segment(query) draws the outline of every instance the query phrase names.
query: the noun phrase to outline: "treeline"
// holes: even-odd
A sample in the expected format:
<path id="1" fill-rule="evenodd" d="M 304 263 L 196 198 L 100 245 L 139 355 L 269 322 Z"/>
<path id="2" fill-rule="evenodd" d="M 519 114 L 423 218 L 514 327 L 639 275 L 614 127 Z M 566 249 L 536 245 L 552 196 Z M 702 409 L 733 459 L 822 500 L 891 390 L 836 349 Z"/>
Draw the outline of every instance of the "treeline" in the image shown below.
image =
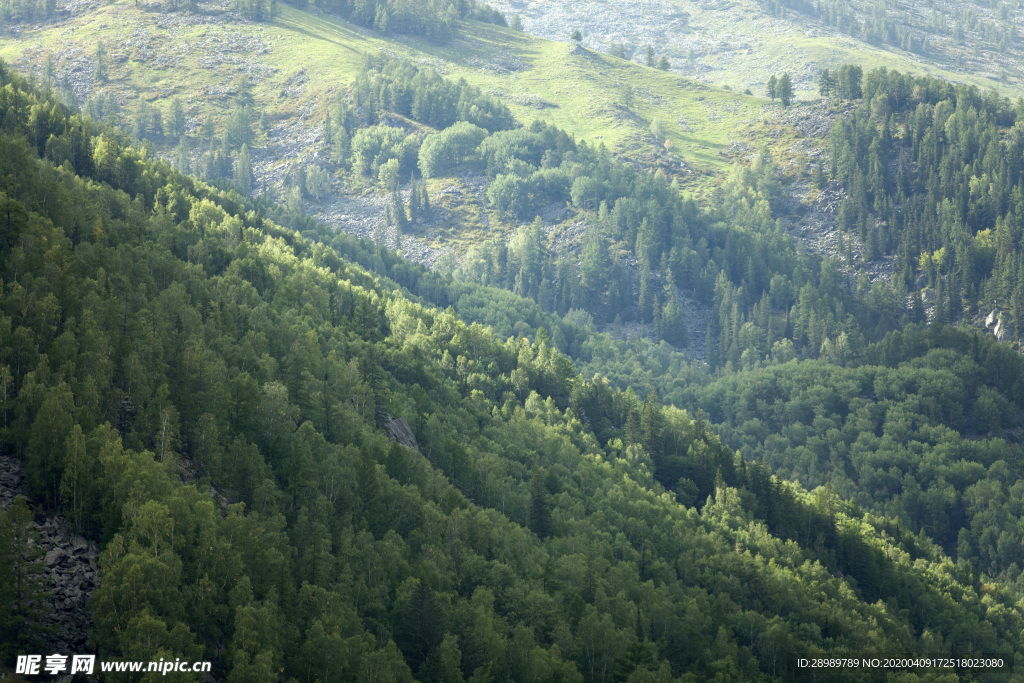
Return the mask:
<path id="1" fill-rule="evenodd" d="M 49 19 L 54 15 L 57 5 L 56 0 L 0 0 L 0 28 L 11 25 Z"/>
<path id="2" fill-rule="evenodd" d="M 833 174 L 848 190 L 839 212 L 839 228 L 843 234 L 855 233 L 866 243 L 866 258 L 895 253 L 901 280 L 907 288 L 919 289 L 918 272 L 924 276 L 935 294 L 934 315 L 937 322 L 955 321 L 980 309 L 1000 309 L 1009 321 L 1024 321 L 1024 261 L 1021 250 L 1024 203 L 1019 189 L 1024 181 L 1024 139 L 1017 124 L 1021 111 L 994 93 L 983 95 L 971 86 L 956 86 L 931 78 L 910 76 L 882 69 L 868 73 L 863 82 L 863 102 L 851 116 L 838 119 L 829 137 Z"/>
<path id="3" fill-rule="evenodd" d="M 347 126 L 347 132 L 351 134 L 354 114 L 362 125 L 375 125 L 383 112 L 395 113 L 437 129 L 447 128 L 459 121 L 465 121 L 493 132 L 514 127 L 516 123 L 509 109 L 504 105 L 462 79 L 451 81 L 431 70 L 416 66 L 411 62 L 379 56 L 368 56 L 352 86 L 351 101 L 355 111 L 345 106 L 344 98 L 337 103 L 336 123 Z"/>
<path id="4" fill-rule="evenodd" d="M 930 50 L 929 28 L 915 25 L 914 16 L 906 12 L 897 12 L 894 17 L 884 2 L 853 2 L 849 0 L 818 0 L 814 2 L 807 0 L 762 0 L 765 10 L 774 16 L 784 17 L 788 8 L 812 17 L 849 35 L 872 44 L 887 44 L 906 51 L 924 54 Z"/>
<path id="5" fill-rule="evenodd" d="M 303 10 L 310 5 L 321 11 L 333 13 L 359 25 L 373 28 L 385 33 L 394 33 L 422 35 L 434 41 L 444 42 L 449 40 L 457 33 L 459 19 L 480 21 L 504 26 L 508 25 L 503 13 L 486 4 L 479 4 L 474 0 L 311 0 L 289 0 L 290 4 Z"/>
<path id="6" fill-rule="evenodd" d="M 978 585 L 970 571 L 891 521 L 866 516 L 827 493 L 811 497 L 740 460 L 710 433 L 704 420 L 580 377 L 544 334 L 500 342 L 485 328 L 410 301 L 381 278 L 341 258 L 330 247 L 272 223 L 233 193 L 217 192 L 130 148 L 118 136 L 48 100 L 0 65 L 0 215 L 4 216 L 0 310 L 1 448 L 22 461 L 36 512 L 61 512 L 82 533 L 101 542 L 100 586 L 91 600 L 92 641 L 102 659 L 208 659 L 230 681 L 386 677 L 391 680 L 670 680 L 674 677 L 784 677 L 790 652 L 1014 652 L 1022 625 L 1016 596 L 999 584 Z M 37 623 L 24 600 L 26 563 L 0 553 L 0 596 L 16 596 L 0 620 L 3 653 L 33 651 Z M 23 505 L 0 514 L 0 544 L 27 533 Z M 407 419 L 420 449 L 389 441 L 380 426 Z M 42 148 L 26 134 L 34 106 L 51 113 Z M 655 477 L 689 481 L 668 494 Z"/>
<path id="7" fill-rule="evenodd" d="M 812 17 L 851 36 L 872 44 L 884 44 L 910 52 L 926 54 L 942 47 L 943 41 L 935 37 L 950 39 L 953 45 L 967 45 L 1005 52 L 1019 43 L 1019 35 L 1014 19 L 1015 8 L 1010 3 L 940 4 L 929 8 L 928 14 L 909 12 L 877 0 L 814 0 L 762 0 L 765 11 L 774 16 L 784 17 L 788 9 Z M 961 66 L 963 57 L 957 54 L 956 63 Z"/>

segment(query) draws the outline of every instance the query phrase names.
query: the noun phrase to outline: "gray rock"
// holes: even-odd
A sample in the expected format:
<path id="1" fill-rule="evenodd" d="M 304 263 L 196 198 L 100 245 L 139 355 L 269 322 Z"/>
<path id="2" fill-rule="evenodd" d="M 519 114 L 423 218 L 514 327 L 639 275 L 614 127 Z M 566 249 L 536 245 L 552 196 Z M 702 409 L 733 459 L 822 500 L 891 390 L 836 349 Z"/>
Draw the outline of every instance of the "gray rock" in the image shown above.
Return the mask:
<path id="1" fill-rule="evenodd" d="M 1009 337 L 1009 333 L 1006 325 L 1004 325 L 1002 320 L 999 320 L 996 325 L 993 331 L 996 338 L 999 342 L 1006 341 Z"/>
<path id="2" fill-rule="evenodd" d="M 58 564 L 66 554 L 64 550 L 60 548 L 55 548 L 46 553 L 45 560 L 46 567 L 51 567 Z"/>
<path id="3" fill-rule="evenodd" d="M 383 426 L 390 439 L 419 452 L 418 443 L 407 421 L 403 418 L 394 418 L 389 415 L 385 415 L 383 421 Z"/>

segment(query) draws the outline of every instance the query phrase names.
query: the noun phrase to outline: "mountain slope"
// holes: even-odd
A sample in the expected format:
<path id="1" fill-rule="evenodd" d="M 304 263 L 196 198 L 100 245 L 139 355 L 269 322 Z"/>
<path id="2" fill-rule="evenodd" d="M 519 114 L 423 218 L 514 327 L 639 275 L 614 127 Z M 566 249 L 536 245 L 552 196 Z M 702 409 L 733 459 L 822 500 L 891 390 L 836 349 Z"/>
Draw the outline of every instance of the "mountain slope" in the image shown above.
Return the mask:
<path id="1" fill-rule="evenodd" d="M 0 201 L 5 222 L 0 309 L 0 376 L 5 377 L 3 448 L 24 462 L 27 488 L 38 511 L 57 510 L 102 546 L 100 586 L 89 605 L 100 659 L 210 658 L 226 680 L 365 680 L 373 674 L 390 680 L 591 680 L 785 676 L 793 653 L 1014 651 L 1022 624 L 1015 593 L 997 583 L 980 585 L 972 571 L 889 520 L 871 518 L 824 491 L 813 498 L 722 448 L 703 420 L 580 378 L 544 334 L 504 341 L 445 312 L 408 301 L 393 283 L 342 259 L 324 243 L 334 237 L 321 225 L 304 236 L 270 222 L 237 195 L 213 190 L 145 157 L 112 134 L 46 100 L 5 68 L 0 68 Z M 700 509 L 680 505 L 651 475 L 667 456 L 691 479 Z M 25 568 L 6 554 L 0 561 L 0 589 L 9 590 Z M 42 151 L 25 133 L 33 111 L 48 111 Z M 59 167 L 39 155 L 64 146 L 71 156 Z M 10 620 L 2 622 L 6 660 L 12 656 Z"/>
<path id="2" fill-rule="evenodd" d="M 914 2 L 884 3 L 837 0 L 813 3 L 800 0 L 736 0 L 698 3 L 673 0 L 626 4 L 597 0 L 581 5 L 567 1 L 499 0 L 493 4 L 509 15 L 520 14 L 527 32 L 555 40 L 568 40 L 573 29 L 585 32 L 584 45 L 604 51 L 620 49 L 634 60 L 645 61 L 645 46 L 652 45 L 657 59 L 665 55 L 676 72 L 708 83 L 763 94 L 768 76 L 788 72 L 793 76 L 798 100 L 818 98 L 818 80 L 822 69 L 836 70 L 844 63 L 858 63 L 867 70 L 885 67 L 998 90 L 1006 96 L 1017 97 L 1022 93 L 1024 45 L 1021 40 L 1022 22 L 1018 9 L 1007 3 L 969 2 Z"/>
<path id="3" fill-rule="evenodd" d="M 629 151 L 651 140 L 649 128 L 655 118 L 685 161 L 699 169 L 716 168 L 724 162 L 718 155 L 739 125 L 760 115 L 761 101 L 595 53 L 571 54 L 564 43 L 547 41 L 491 24 L 468 21 L 454 42 L 442 46 L 411 35 L 396 40 L 332 17 L 282 5 L 279 17 L 271 24 L 254 23 L 210 5 L 199 15 L 157 12 L 118 2 L 50 24 L 27 28 L 14 37 L 0 37 L 0 57 L 25 69 L 41 69 L 47 57 L 53 58 L 58 80 L 68 75 L 81 103 L 94 92 L 115 92 L 128 119 L 138 96 L 162 106 L 174 95 L 183 99 L 192 132 L 211 113 L 217 120 L 225 116 L 230 104 L 230 90 L 239 73 L 254 81 L 254 96 L 275 125 L 268 142 L 283 149 L 270 155 L 276 163 L 316 152 L 316 141 L 289 134 L 297 122 L 321 121 L 333 97 L 354 80 L 366 55 L 383 52 L 431 67 L 455 79 L 463 78 L 500 98 L 524 124 L 538 117 L 595 144 L 603 142 L 614 150 Z M 96 42 L 102 40 L 108 52 L 109 84 L 93 84 Z M 629 107 L 621 106 L 627 84 L 633 90 Z"/>

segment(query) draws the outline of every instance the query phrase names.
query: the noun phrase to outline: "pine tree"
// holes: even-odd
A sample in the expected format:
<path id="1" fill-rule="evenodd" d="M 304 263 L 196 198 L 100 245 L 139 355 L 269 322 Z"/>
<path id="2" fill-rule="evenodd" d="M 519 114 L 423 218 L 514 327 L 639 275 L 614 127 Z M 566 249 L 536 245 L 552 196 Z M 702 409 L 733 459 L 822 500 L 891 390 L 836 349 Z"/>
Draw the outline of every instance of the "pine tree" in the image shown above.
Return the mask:
<path id="1" fill-rule="evenodd" d="M 108 80 L 107 59 L 107 53 L 104 45 L 102 41 L 98 41 L 94 55 L 95 65 L 94 78 L 95 82 L 105 82 Z"/>
<path id="2" fill-rule="evenodd" d="M 425 182 L 420 185 L 421 194 L 422 214 L 425 220 L 429 221 L 433 219 L 433 214 Z"/>
<path id="3" fill-rule="evenodd" d="M 649 455 L 656 460 L 664 455 L 664 418 L 662 414 L 660 400 L 653 390 L 648 396 L 643 408 L 640 419 L 640 425 L 642 445 Z"/>
<path id="4" fill-rule="evenodd" d="M 777 86 L 778 80 L 774 74 L 770 76 L 767 82 L 767 94 L 773 102 L 776 97 L 777 93 Z"/>
<path id="5" fill-rule="evenodd" d="M 171 135 L 178 137 L 185 135 L 187 126 L 186 117 L 183 105 L 177 96 L 171 100 L 169 115 L 170 131 Z"/>
<path id="6" fill-rule="evenodd" d="M 238 157 L 235 162 L 234 167 L 234 183 L 247 195 L 251 194 L 255 186 L 255 177 L 253 171 L 248 145 L 243 145 Z"/>
<path id="7" fill-rule="evenodd" d="M 44 63 L 44 75 L 45 83 L 44 83 L 46 91 L 50 91 L 54 86 L 56 79 L 56 67 L 52 55 L 48 54 Z"/>
<path id="8" fill-rule="evenodd" d="M 159 109 L 155 107 L 151 107 L 151 119 L 150 130 L 154 136 L 162 137 L 164 133 L 163 118 Z"/>
<path id="9" fill-rule="evenodd" d="M 824 69 L 819 79 L 819 94 L 825 97 L 830 97 L 835 93 L 836 85 L 833 77 L 828 69 Z"/>
<path id="10" fill-rule="evenodd" d="M 667 288 L 664 295 L 665 303 L 661 310 L 657 333 L 658 337 L 677 347 L 686 347 L 688 339 L 684 313 L 682 308 L 677 301 L 671 289 Z"/>
<path id="11" fill-rule="evenodd" d="M 587 305 L 592 307 L 598 304 L 603 295 L 607 290 L 610 265 L 607 245 L 600 229 L 596 226 L 590 226 L 585 233 L 581 257 L 580 272 L 580 284 L 583 290 Z"/>
<path id="12" fill-rule="evenodd" d="M 211 143 L 216 133 L 215 123 L 212 114 L 208 114 L 202 126 L 202 133 L 204 140 L 207 144 Z"/>
<path id="13" fill-rule="evenodd" d="M 351 141 L 348 133 L 343 125 L 338 125 L 332 136 L 331 143 L 331 161 L 337 166 L 346 168 L 351 148 Z"/>
<path id="14" fill-rule="evenodd" d="M 542 539 L 548 537 L 551 532 L 551 505 L 548 492 L 545 488 L 541 472 L 536 470 L 531 480 L 530 490 L 531 500 L 529 523 L 530 529 Z"/>
<path id="15" fill-rule="evenodd" d="M 399 192 L 396 188 L 392 193 L 391 197 L 392 201 L 392 214 L 394 218 L 394 223 L 397 230 L 401 235 L 407 232 L 409 227 L 409 220 L 404 203 Z"/>
<path id="16" fill-rule="evenodd" d="M 32 513 L 23 497 L 18 495 L 5 510 L 0 508 L 0 605 L 5 606 L 0 612 L 0 656 L 6 661 L 12 661 L 17 653 L 43 650 L 42 637 L 45 632 L 43 625 L 47 609 L 43 572 L 40 562 L 42 551 L 36 531 L 32 524 Z"/>
<path id="17" fill-rule="evenodd" d="M 653 319 L 654 307 L 654 288 L 653 277 L 649 265 L 645 262 L 641 265 L 640 282 L 640 287 L 637 310 L 638 316 L 641 321 L 648 322 Z"/>
<path id="18" fill-rule="evenodd" d="M 790 106 L 793 94 L 793 88 L 791 79 L 788 73 L 784 73 L 779 79 L 776 88 L 777 94 L 784 107 Z"/>
<path id="19" fill-rule="evenodd" d="M 252 83 L 246 75 L 242 74 L 236 79 L 235 86 L 235 94 L 232 101 L 235 108 L 251 107 L 255 107 L 255 101 Z"/>
<path id="20" fill-rule="evenodd" d="M 149 105 L 141 96 L 137 102 L 133 119 L 132 132 L 132 136 L 139 140 L 146 138 L 151 126 L 152 117 Z"/>
<path id="21" fill-rule="evenodd" d="M 409 219 L 411 224 L 417 224 L 422 216 L 421 196 L 418 184 L 413 176 L 410 182 L 411 187 L 409 205 Z"/>

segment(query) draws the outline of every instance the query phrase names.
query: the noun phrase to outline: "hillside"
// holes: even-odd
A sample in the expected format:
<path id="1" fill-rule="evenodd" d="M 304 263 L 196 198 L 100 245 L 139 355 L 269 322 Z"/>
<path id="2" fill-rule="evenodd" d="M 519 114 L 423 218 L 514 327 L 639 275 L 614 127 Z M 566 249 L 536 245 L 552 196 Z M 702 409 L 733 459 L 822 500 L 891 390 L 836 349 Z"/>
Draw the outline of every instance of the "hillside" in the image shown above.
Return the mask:
<path id="1" fill-rule="evenodd" d="M 323 0 L 310 9 L 270 2 L 43 5 L 7 0 L 0 49 L 0 95 L 0 573 L 0 665 L 30 648 L 94 648 L 105 658 L 210 658 L 218 680 L 541 680 L 642 681 L 791 678 L 796 654 L 1010 654 L 1021 649 L 1024 401 L 1024 142 L 1021 105 L 976 86 L 918 75 L 928 60 L 899 57 L 890 41 L 920 18 L 910 7 L 875 8 L 861 42 L 845 37 L 866 9 L 834 3 L 815 66 L 836 65 L 826 97 L 788 107 L 664 70 L 517 31 L 486 6 L 458 0 Z M 754 53 L 807 54 L 790 33 L 824 10 L 795 4 L 766 7 L 782 39 Z M 984 59 L 993 14 L 1008 27 L 1014 15 L 997 7 L 961 13 L 964 60 Z M 686 21 L 716 13 L 764 23 L 753 9 L 701 6 Z M 929 48 L 940 64 L 962 48 L 935 39 Z"/>
<path id="2" fill-rule="evenodd" d="M 823 490 L 812 497 L 721 447 L 702 419 L 580 378 L 544 333 L 500 341 L 487 329 L 408 299 L 394 283 L 343 259 L 326 244 L 338 238 L 320 225 L 303 237 L 250 210 L 241 198 L 197 183 L 125 146 L 112 134 L 48 101 L 1 67 L 0 130 L 0 197 L 8 225 L 4 234 L 0 374 L 5 380 L 3 449 L 24 468 L 24 488 L 36 515 L 60 513 L 77 532 L 100 543 L 99 584 L 89 599 L 90 643 L 102 659 L 210 658 L 221 680 L 328 679 L 445 680 L 670 680 L 676 677 L 784 677 L 796 652 L 1014 652 L 1022 622 L 1014 589 L 978 577 L 892 520 L 872 517 Z M 23 501 L 0 514 L 0 588 L 9 606 L 0 624 L 4 662 L 48 638 L 32 611 L 31 554 L 22 539 L 34 536 Z M 56 167 L 27 138 L 21 126 L 39 106 L 50 111 L 47 140 L 66 141 L 73 158 Z M 685 474 L 699 505 L 687 508 L 657 482 L 668 466 Z"/>
<path id="3" fill-rule="evenodd" d="M 968 2 L 910 2 L 888 3 L 841 0 L 814 3 L 803 0 L 734 0 L 718 2 L 687 2 L 672 0 L 627 4 L 598 0 L 583 5 L 565 0 L 497 0 L 494 5 L 509 15 L 520 14 L 526 32 L 564 42 L 573 30 L 582 30 L 586 46 L 643 62 L 647 45 L 653 46 L 656 59 L 666 56 L 674 72 L 720 87 L 763 95 L 769 75 L 789 72 L 794 78 L 798 100 L 818 98 L 818 80 L 822 69 L 836 70 L 845 63 L 860 63 L 866 70 L 883 67 L 999 90 L 1002 94 L 1016 98 L 1024 91 L 1024 43 L 1021 38 L 1024 27 L 1018 8 L 1010 3 Z"/>
<path id="4" fill-rule="evenodd" d="M 116 3 L 66 15 L 45 24 L 24 26 L 14 35 L 0 35 L 0 57 L 45 79 L 43 65 L 49 56 L 56 70 L 55 83 L 68 78 L 81 104 L 94 94 L 115 93 L 127 122 L 138 97 L 165 107 L 174 95 L 183 100 L 191 134 L 211 114 L 221 120 L 230 104 L 230 85 L 240 73 L 251 78 L 255 98 L 271 119 L 269 167 L 311 157 L 316 151 L 316 137 L 306 124 L 322 120 L 334 96 L 352 83 L 366 55 L 384 53 L 430 67 L 454 79 L 463 78 L 502 100 L 524 124 L 540 117 L 582 139 L 620 151 L 636 151 L 651 141 L 650 124 L 657 117 L 680 158 L 701 170 L 719 167 L 725 162 L 719 155 L 741 123 L 759 116 L 764 102 L 596 53 L 571 54 L 566 43 L 548 41 L 499 26 L 470 21 L 454 41 L 442 46 L 412 35 L 395 39 L 327 15 L 283 6 L 272 24 L 253 23 L 223 5 L 201 3 L 199 14 L 169 13 L 147 4 Z M 110 67 L 106 84 L 93 82 L 97 41 L 104 42 Z M 626 85 L 634 91 L 629 108 L 621 105 Z"/>

